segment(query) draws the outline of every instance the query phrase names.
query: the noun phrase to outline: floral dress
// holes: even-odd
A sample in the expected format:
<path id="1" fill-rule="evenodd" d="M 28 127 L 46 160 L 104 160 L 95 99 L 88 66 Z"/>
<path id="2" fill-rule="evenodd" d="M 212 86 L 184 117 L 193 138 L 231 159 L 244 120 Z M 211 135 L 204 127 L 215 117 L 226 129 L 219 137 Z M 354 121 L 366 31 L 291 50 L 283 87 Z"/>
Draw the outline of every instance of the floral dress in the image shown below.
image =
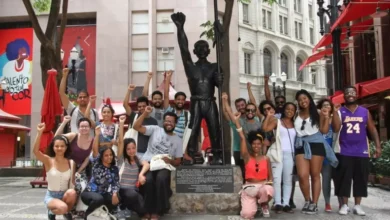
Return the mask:
<path id="1" fill-rule="evenodd" d="M 120 187 L 119 178 L 119 170 L 117 166 L 113 166 L 107 167 L 100 163 L 99 156 L 97 158 L 93 158 L 93 162 L 94 164 L 92 170 L 92 176 L 87 186 L 86 191 L 91 192 L 96 192 L 100 194 L 103 194 L 108 193 L 112 195 L 114 193 L 118 192 Z"/>

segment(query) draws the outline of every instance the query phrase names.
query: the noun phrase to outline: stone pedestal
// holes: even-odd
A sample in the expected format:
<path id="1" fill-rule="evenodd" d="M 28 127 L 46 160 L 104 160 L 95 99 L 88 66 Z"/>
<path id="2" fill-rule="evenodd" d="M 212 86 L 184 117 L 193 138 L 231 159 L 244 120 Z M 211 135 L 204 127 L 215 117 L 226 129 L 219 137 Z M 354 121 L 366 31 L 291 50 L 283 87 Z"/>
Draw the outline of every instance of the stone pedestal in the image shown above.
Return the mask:
<path id="1" fill-rule="evenodd" d="M 170 214 L 207 214 L 230 215 L 235 215 L 239 214 L 241 208 L 240 205 L 240 197 L 239 193 L 242 187 L 242 175 L 241 170 L 239 166 L 233 166 L 233 182 L 234 186 L 233 192 L 229 193 L 176 193 L 176 171 L 171 171 L 171 187 L 173 194 L 170 200 L 171 206 L 170 210 Z M 199 169 L 203 169 L 200 166 Z M 227 165 L 230 167 L 232 165 Z"/>

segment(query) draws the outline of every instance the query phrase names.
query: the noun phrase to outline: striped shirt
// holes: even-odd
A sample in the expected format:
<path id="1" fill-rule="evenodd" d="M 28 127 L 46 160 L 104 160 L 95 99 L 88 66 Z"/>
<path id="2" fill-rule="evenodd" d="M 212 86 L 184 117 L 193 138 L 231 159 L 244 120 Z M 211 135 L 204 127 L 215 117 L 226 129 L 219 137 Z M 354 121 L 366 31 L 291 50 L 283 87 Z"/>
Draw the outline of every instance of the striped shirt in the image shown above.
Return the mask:
<path id="1" fill-rule="evenodd" d="M 174 131 L 180 138 L 183 138 L 184 132 L 186 127 L 185 112 L 186 110 L 183 109 L 180 115 L 176 115 L 178 116 L 178 122 L 176 124 Z M 176 113 L 176 110 L 170 106 L 166 110 L 166 112 L 172 112 Z M 189 118 L 187 119 L 188 120 L 187 123 L 189 123 Z M 188 116 L 189 117 L 189 115 L 187 112 Z"/>
<path id="2" fill-rule="evenodd" d="M 124 163 L 124 168 L 123 172 L 121 176 L 120 184 L 121 188 L 133 188 L 136 186 L 136 182 L 138 181 L 139 172 L 139 168 L 137 164 L 128 164 L 130 163 L 126 160 Z M 118 162 L 119 167 L 121 167 L 124 160 L 123 159 L 119 161 Z"/>

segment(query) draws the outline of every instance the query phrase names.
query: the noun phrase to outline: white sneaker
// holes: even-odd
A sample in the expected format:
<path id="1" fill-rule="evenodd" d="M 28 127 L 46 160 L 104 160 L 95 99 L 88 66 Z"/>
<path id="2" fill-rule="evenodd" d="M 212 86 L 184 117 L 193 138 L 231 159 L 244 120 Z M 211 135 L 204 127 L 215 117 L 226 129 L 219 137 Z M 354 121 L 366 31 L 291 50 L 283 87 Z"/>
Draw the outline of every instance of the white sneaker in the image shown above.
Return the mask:
<path id="1" fill-rule="evenodd" d="M 353 209 L 353 213 L 360 216 L 364 216 L 366 215 L 361 206 L 359 205 L 355 205 Z"/>
<path id="2" fill-rule="evenodd" d="M 347 204 L 343 204 L 339 211 L 339 214 L 342 215 L 347 215 L 349 211 L 349 208 Z"/>

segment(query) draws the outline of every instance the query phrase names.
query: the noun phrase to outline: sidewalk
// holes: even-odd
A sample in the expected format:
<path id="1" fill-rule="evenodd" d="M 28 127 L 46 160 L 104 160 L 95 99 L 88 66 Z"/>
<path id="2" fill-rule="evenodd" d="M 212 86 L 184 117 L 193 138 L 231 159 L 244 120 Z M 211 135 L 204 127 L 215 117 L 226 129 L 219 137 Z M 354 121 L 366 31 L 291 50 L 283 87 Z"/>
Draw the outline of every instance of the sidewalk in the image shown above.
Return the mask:
<path id="1" fill-rule="evenodd" d="M 25 178 L 18 177 L 8 178 L 0 177 L 0 219 L 18 220 L 37 219 L 43 220 L 47 218 L 47 211 L 44 206 L 43 200 L 46 189 L 44 188 L 38 188 L 32 189 L 29 182 L 35 178 Z M 362 217 L 351 214 L 344 216 L 337 215 L 336 209 L 338 208 L 337 199 L 333 196 L 331 201 L 334 212 L 332 213 L 325 213 L 324 210 L 325 205 L 321 194 L 319 205 L 319 214 L 310 216 L 300 213 L 301 206 L 303 205 L 304 200 L 298 185 L 296 189 L 295 201 L 297 208 L 295 214 L 276 214 L 271 211 L 271 219 L 293 219 L 299 220 L 303 219 L 307 220 L 316 219 L 330 220 L 343 219 L 358 219 L 379 220 L 390 219 L 390 192 L 376 188 L 369 188 L 369 197 L 363 200 L 362 205 L 368 216 Z M 236 220 L 240 219 L 238 215 L 234 216 L 221 216 L 217 215 L 213 216 L 197 215 L 183 215 L 177 216 L 167 215 L 161 218 L 163 220 Z M 62 216 L 58 216 L 57 219 L 63 219 Z M 350 203 L 350 207 L 352 207 L 353 203 Z M 259 220 L 264 218 L 255 218 Z"/>

